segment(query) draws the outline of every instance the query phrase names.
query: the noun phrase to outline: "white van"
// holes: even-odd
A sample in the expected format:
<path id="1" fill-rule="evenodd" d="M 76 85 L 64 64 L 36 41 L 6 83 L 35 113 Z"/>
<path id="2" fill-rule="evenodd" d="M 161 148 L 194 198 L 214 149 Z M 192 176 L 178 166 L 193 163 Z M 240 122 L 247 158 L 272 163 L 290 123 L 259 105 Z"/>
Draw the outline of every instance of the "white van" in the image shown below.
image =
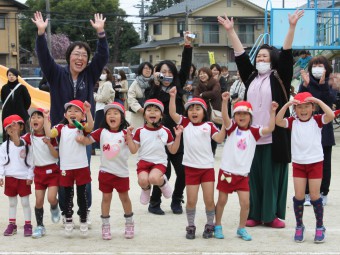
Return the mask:
<path id="1" fill-rule="evenodd" d="M 127 79 L 134 79 L 136 76 L 136 74 L 132 72 L 130 68 L 126 66 L 117 66 L 119 67 L 114 67 L 113 73 L 115 76 L 118 75 L 120 70 L 123 70 L 125 73 L 127 77 Z"/>

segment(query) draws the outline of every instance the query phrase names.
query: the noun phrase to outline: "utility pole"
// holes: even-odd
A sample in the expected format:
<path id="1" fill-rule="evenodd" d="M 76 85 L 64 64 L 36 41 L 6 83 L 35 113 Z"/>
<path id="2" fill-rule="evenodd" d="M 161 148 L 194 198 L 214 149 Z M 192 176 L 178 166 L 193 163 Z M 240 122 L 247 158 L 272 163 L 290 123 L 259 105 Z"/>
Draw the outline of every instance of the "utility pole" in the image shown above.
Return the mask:
<path id="1" fill-rule="evenodd" d="M 138 4 L 133 7 L 138 8 L 140 8 L 139 15 L 141 18 L 141 31 L 140 38 L 143 39 L 144 37 L 145 30 L 145 26 L 144 26 L 145 24 L 143 20 L 145 14 L 145 10 L 147 7 L 145 3 L 144 2 L 150 1 L 148 0 L 141 0 L 141 4 Z"/>
<path id="2" fill-rule="evenodd" d="M 49 0 L 45 0 L 46 2 L 46 11 L 48 20 L 47 33 L 47 43 L 49 51 L 51 52 L 51 27 L 50 10 L 50 4 Z"/>
<path id="3" fill-rule="evenodd" d="M 285 0 L 282 0 L 282 8 L 285 8 Z"/>

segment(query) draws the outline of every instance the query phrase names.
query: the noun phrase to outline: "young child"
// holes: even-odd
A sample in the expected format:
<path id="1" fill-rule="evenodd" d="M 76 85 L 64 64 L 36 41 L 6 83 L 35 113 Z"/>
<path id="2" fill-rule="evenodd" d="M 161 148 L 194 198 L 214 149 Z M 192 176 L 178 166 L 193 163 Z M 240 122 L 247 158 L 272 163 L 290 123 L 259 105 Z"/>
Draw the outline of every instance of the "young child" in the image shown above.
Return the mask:
<path id="1" fill-rule="evenodd" d="M 44 209 L 43 207 L 46 190 L 48 190 L 47 197 L 50 204 L 51 217 L 52 223 L 58 223 L 60 219 L 60 211 L 58 205 L 57 193 L 58 191 L 60 171 L 58 164 L 57 166 L 58 158 L 57 143 L 55 139 L 50 139 L 46 138 L 44 128 L 50 128 L 49 117 L 49 111 L 39 108 L 33 108 L 29 110 L 30 116 L 30 123 L 31 133 L 25 134 L 22 138 L 25 144 L 29 145 L 30 150 L 33 156 L 34 170 L 35 195 L 36 199 L 35 208 L 35 214 L 37 223 L 37 227 L 33 230 L 32 238 L 40 238 L 46 234 L 46 230 L 43 221 Z"/>
<path id="2" fill-rule="evenodd" d="M 174 128 L 176 136 L 175 140 L 169 129 L 165 127 L 161 124 L 161 120 L 164 109 L 164 105 L 158 99 L 149 99 L 144 104 L 144 114 L 145 123 L 144 127 L 138 128 L 132 139 L 132 133 L 133 127 L 128 127 L 127 132 L 126 139 L 131 153 L 134 154 L 138 151 L 138 161 L 137 165 L 138 183 L 142 190 L 140 198 L 140 202 L 144 205 L 146 205 L 150 202 L 151 185 L 155 185 L 159 186 L 165 198 L 170 198 L 172 195 L 172 189 L 165 175 L 167 163 L 167 155 L 165 149 L 166 145 L 170 153 L 175 154 L 179 148 L 181 135 L 182 131 L 182 127 Z"/>
<path id="3" fill-rule="evenodd" d="M 207 122 L 207 106 L 204 100 L 199 98 L 193 98 L 185 104 L 186 116 L 182 116 L 176 113 L 176 107 L 175 98 L 177 93 L 176 86 L 169 90 L 170 97 L 169 112 L 172 119 L 178 124 L 183 125 L 184 129 L 183 133 L 184 149 L 183 164 L 185 167 L 185 177 L 187 193 L 187 201 L 186 210 L 188 225 L 186 228 L 186 239 L 194 239 L 196 229 L 194 221 L 195 217 L 199 186 L 201 185 L 203 193 L 206 210 L 207 222 L 203 234 L 203 238 L 210 238 L 213 236 L 214 226 L 215 206 L 214 201 L 214 184 L 215 180 L 214 165 L 214 158 L 211 146 L 211 139 L 221 144 L 225 137 L 225 129 L 222 125 L 221 133 L 216 126 L 211 122 Z"/>
<path id="4" fill-rule="evenodd" d="M 295 195 L 293 199 L 294 210 L 296 219 L 296 226 L 294 238 L 295 242 L 304 242 L 304 237 L 305 227 L 303 224 L 303 215 L 305 196 L 305 189 L 308 180 L 311 203 L 313 205 L 316 222 L 316 228 L 314 240 L 315 243 L 324 243 L 326 230 L 323 224 L 323 215 L 324 211 L 321 197 L 320 196 L 320 187 L 322 179 L 323 167 L 323 153 L 321 141 L 321 131 L 323 126 L 334 119 L 334 113 L 327 105 L 320 100 L 315 98 L 308 92 L 303 92 L 296 95 L 293 100 L 286 103 L 278 113 L 276 117 L 276 125 L 282 127 L 291 129 L 291 137 L 292 159 L 294 185 Z M 297 117 L 284 118 L 284 113 L 292 103 Z M 325 114 L 312 115 L 315 108 L 314 104 L 318 104 Z"/>
<path id="5" fill-rule="evenodd" d="M 59 146 L 60 167 L 61 173 L 59 182 L 61 186 L 65 187 L 65 209 L 64 213 L 66 218 L 65 229 L 65 235 L 70 236 L 74 228 L 73 219 L 73 211 L 74 183 L 76 183 L 77 191 L 77 199 L 79 207 L 80 223 L 80 234 L 85 237 L 88 233 L 87 215 L 88 205 L 85 188 L 87 183 L 91 182 L 91 179 L 86 151 L 86 147 L 75 140 L 78 135 L 83 135 L 87 136 L 92 129 L 94 124 L 90 109 L 91 105 L 86 101 L 84 103 L 78 100 L 72 100 L 64 105 L 65 111 L 65 118 L 62 124 L 58 124 L 51 130 L 45 130 L 47 137 L 54 138 L 58 137 L 60 139 Z M 82 122 L 80 125 L 78 124 L 86 118 L 87 123 Z"/>
<path id="6" fill-rule="evenodd" d="M 25 221 L 24 230 L 24 236 L 27 237 L 32 235 L 31 215 L 31 210 L 29 200 L 29 196 L 31 193 L 31 187 L 33 176 L 33 166 L 32 158 L 27 145 L 26 146 L 20 145 L 20 134 L 24 127 L 24 120 L 18 115 L 10 115 L 3 120 L 3 127 L 7 135 L 7 139 L 0 147 L 0 186 L 2 187 L 4 183 L 4 176 L 5 178 L 5 187 L 4 194 L 9 197 L 9 224 L 4 232 L 4 236 L 11 236 L 17 233 L 16 217 L 17 203 L 17 195 L 21 196 L 21 203 L 23 208 Z"/>
<path id="7" fill-rule="evenodd" d="M 259 138 L 272 132 L 275 127 L 275 114 L 278 104 L 272 101 L 272 108 L 268 127 L 259 127 L 251 126 L 252 120 L 252 107 L 250 103 L 245 101 L 241 101 L 234 104 L 234 108 L 233 112 L 234 116 L 233 120 L 230 119 L 228 111 L 228 103 L 230 99 L 230 93 L 225 91 L 222 95 L 222 115 L 227 134 L 228 136 L 225 143 L 221 159 L 221 165 L 218 177 L 218 183 L 217 188 L 219 191 L 218 201 L 216 205 L 216 219 L 214 231 L 215 238 L 221 239 L 225 238 L 222 231 L 221 221 L 224 209 L 228 199 L 228 194 L 232 194 L 233 192 L 237 192 L 239 198 L 239 202 L 241 207 L 239 225 L 236 234 L 244 240 L 249 241 L 252 239 L 250 234 L 247 233 L 245 226 L 249 211 L 249 190 L 248 177 L 255 152 L 256 142 Z"/>
<path id="8" fill-rule="evenodd" d="M 102 193 L 102 203 L 101 207 L 102 211 L 102 238 L 105 240 L 109 240 L 112 238 L 110 230 L 110 209 L 113 189 L 116 189 L 119 195 L 124 211 L 124 218 L 126 219 L 125 228 L 125 238 L 129 239 L 134 237 L 134 225 L 132 207 L 131 201 L 128 194 L 129 188 L 129 171 L 127 162 L 129 155 L 129 150 L 127 145 L 125 142 L 125 137 L 127 133 L 126 129 L 129 124 L 125 118 L 125 110 L 123 105 L 117 102 L 108 104 L 104 107 L 104 118 L 105 120 L 100 128 L 92 132 L 89 137 L 79 136 L 77 141 L 86 145 L 91 144 L 95 142 L 100 143 L 101 155 L 101 162 L 98 180 L 99 180 L 99 188 Z"/>

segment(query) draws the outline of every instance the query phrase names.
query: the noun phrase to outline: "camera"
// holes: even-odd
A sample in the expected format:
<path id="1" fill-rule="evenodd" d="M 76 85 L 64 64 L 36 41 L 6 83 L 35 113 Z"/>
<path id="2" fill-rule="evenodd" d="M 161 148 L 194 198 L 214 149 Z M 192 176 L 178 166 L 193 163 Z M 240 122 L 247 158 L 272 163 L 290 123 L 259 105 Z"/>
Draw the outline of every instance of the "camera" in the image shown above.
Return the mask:
<path id="1" fill-rule="evenodd" d="M 238 98 L 238 93 L 235 93 L 229 97 L 233 100 L 237 98 Z"/>
<path id="2" fill-rule="evenodd" d="M 187 37 L 194 39 L 196 38 L 196 35 L 194 34 L 187 34 Z"/>
<path id="3" fill-rule="evenodd" d="M 160 73 L 157 78 L 160 82 L 161 81 L 164 79 L 164 75 L 161 73 Z"/>

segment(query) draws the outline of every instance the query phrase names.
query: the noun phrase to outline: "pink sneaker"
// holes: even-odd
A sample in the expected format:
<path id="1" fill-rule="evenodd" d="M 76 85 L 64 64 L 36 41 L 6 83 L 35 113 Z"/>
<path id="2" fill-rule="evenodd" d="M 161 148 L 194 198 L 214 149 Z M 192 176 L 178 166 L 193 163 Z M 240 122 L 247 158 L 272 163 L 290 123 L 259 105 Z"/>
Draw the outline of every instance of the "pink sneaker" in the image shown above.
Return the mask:
<path id="1" fill-rule="evenodd" d="M 5 231 L 4 232 L 4 236 L 11 236 L 17 233 L 17 225 L 15 224 L 10 223 L 7 227 Z"/>
<path id="2" fill-rule="evenodd" d="M 246 226 L 249 227 L 254 227 L 262 224 L 262 222 L 261 221 L 257 221 L 252 219 L 248 219 L 246 222 Z"/>
<path id="3" fill-rule="evenodd" d="M 125 238 L 128 239 L 132 239 L 134 236 L 134 223 L 125 223 Z"/>
<path id="4" fill-rule="evenodd" d="M 102 239 L 105 240 L 111 240 L 112 238 L 110 230 L 110 224 L 102 224 Z"/>
<path id="5" fill-rule="evenodd" d="M 140 196 L 140 200 L 141 204 L 146 205 L 149 203 L 150 199 L 151 188 L 147 190 L 142 189 L 141 195 Z"/>
<path id="6" fill-rule="evenodd" d="M 167 198 L 167 199 L 172 197 L 173 190 L 168 181 L 166 178 L 165 176 L 165 178 L 166 184 L 165 182 L 164 186 L 160 187 L 160 188 L 162 192 L 164 197 Z"/>
<path id="7" fill-rule="evenodd" d="M 25 224 L 24 227 L 24 236 L 27 237 L 32 236 L 32 225 L 30 224 Z"/>
<path id="8" fill-rule="evenodd" d="M 264 224 L 266 225 L 273 228 L 285 228 L 285 222 L 279 219 L 280 218 L 275 218 L 272 222 L 266 223 Z"/>

